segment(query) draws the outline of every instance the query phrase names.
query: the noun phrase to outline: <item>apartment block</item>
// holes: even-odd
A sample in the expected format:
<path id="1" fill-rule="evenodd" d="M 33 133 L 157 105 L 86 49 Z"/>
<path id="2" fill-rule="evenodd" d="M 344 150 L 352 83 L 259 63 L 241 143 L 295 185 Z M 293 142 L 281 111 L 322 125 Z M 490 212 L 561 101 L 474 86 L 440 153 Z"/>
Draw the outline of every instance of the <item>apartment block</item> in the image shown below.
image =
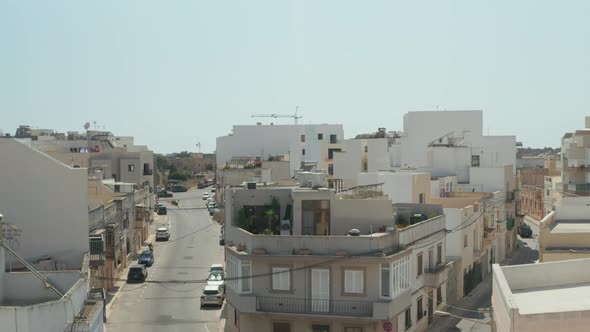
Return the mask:
<path id="1" fill-rule="evenodd" d="M 153 152 L 143 145 L 134 145 L 134 137 L 124 136 L 114 136 L 111 132 L 105 131 L 87 130 L 86 133 L 70 132 L 66 135 L 49 130 L 34 130 L 27 126 L 20 126 L 15 137 L 20 141 L 74 168 L 86 168 L 89 176 L 94 176 L 100 172 L 105 179 L 112 178 L 116 181 L 136 183 L 140 188 L 146 185 L 153 189 L 154 185 L 154 159 Z"/>
<path id="2" fill-rule="evenodd" d="M 590 259 L 577 259 L 557 262 L 508 266 L 501 266 L 494 264 L 493 269 L 492 304 L 496 330 L 500 332 L 569 331 L 587 331 L 590 323 L 590 306 L 587 300 L 590 295 Z"/>
<path id="3" fill-rule="evenodd" d="M 334 153 L 343 150 L 342 142 L 344 135 L 342 125 L 334 124 L 310 125 L 264 125 L 260 123 L 256 125 L 234 125 L 231 134 L 217 138 L 216 145 L 216 156 L 218 168 L 222 168 L 236 160 L 256 160 L 261 161 L 266 160 L 270 157 L 280 155 L 287 155 L 290 163 L 290 175 L 294 175 L 295 170 L 303 168 L 308 170 L 312 168 L 328 170 L 333 164 Z"/>
<path id="4" fill-rule="evenodd" d="M 590 239 L 590 218 L 588 217 L 590 212 L 590 198 L 586 197 L 565 197 L 555 203 L 555 210 L 547 214 L 541 221 L 539 227 L 539 262 L 551 262 L 571 259 L 590 258 L 590 244 L 587 239 Z"/>
<path id="5" fill-rule="evenodd" d="M 566 133 L 561 140 L 561 155 L 563 188 L 563 192 L 566 193 L 581 196 L 590 196 L 590 167 L 590 155 L 589 151 L 590 147 L 590 117 L 585 117 L 586 126 L 584 130 L 578 130 L 572 133 Z"/>
<path id="6" fill-rule="evenodd" d="M 360 173 L 374 172 L 388 170 L 391 168 L 388 154 L 388 143 L 389 139 L 386 137 L 374 137 L 376 138 L 356 139 L 343 140 L 344 150 L 334 154 L 334 162 L 332 168 L 327 171 L 336 179 L 341 179 L 343 188 L 350 188 L 359 185 L 357 179 Z M 387 135 L 383 130 L 381 136 Z"/>
<path id="7" fill-rule="evenodd" d="M 501 191 L 493 193 L 449 193 L 446 198 L 433 198 L 432 203 L 442 205 L 446 219 L 446 248 L 447 260 L 453 265 L 449 272 L 449 282 L 447 286 L 447 302 L 453 304 L 473 290 L 491 271 L 491 264 L 503 261 L 515 246 L 511 234 L 515 222 L 514 218 L 508 218 L 504 206 L 505 197 Z"/>
<path id="8" fill-rule="evenodd" d="M 89 222 L 88 209 L 88 175 L 86 169 L 74 168 L 11 138 L 3 137 L 0 141 L 0 150 L 4 156 L 0 160 L 0 200 L 2 204 L 0 211 L 4 216 L 5 221 L 15 230 L 14 238 L 7 244 L 29 262 L 43 270 L 79 269 L 82 265 L 84 255 L 89 250 L 88 239 Z M 8 264 L 15 268 L 23 268 L 19 262 L 9 259 Z"/>
<path id="9" fill-rule="evenodd" d="M 362 185 L 381 184 L 383 191 L 393 203 L 430 203 L 431 193 L 431 176 L 427 173 L 408 171 L 381 171 L 379 172 L 358 174 L 358 184 Z"/>
<path id="10" fill-rule="evenodd" d="M 397 327 L 398 319 L 411 304 L 411 251 L 400 248 L 392 220 L 392 206 L 390 201 L 384 198 L 378 187 L 359 188 L 354 191 L 344 191 L 338 194 L 326 188 L 300 187 L 260 187 L 256 189 L 231 189 L 231 195 L 226 195 L 226 263 L 229 283 L 227 291 L 228 307 L 228 330 L 289 331 L 372 331 L 375 325 L 390 324 Z"/>

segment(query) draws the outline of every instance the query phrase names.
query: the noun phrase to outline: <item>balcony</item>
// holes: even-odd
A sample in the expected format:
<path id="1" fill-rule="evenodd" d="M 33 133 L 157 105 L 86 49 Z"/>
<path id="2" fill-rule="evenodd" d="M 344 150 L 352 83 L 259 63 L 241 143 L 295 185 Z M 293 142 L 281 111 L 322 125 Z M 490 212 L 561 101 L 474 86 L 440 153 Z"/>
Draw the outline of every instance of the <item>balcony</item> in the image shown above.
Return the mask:
<path id="1" fill-rule="evenodd" d="M 95 268 L 101 266 L 105 265 L 105 261 L 106 257 L 105 252 L 105 245 L 102 237 L 100 236 L 90 237 L 90 247 L 89 262 L 90 266 Z"/>
<path id="2" fill-rule="evenodd" d="M 443 283 L 448 279 L 447 267 L 445 263 L 443 263 L 431 268 L 426 268 L 424 271 L 424 286 L 429 287 L 435 288 L 439 286 Z"/>
<path id="3" fill-rule="evenodd" d="M 235 250 L 242 251 L 253 254 L 255 249 L 262 249 L 266 255 L 296 255 L 304 250 L 306 255 L 318 255 L 339 256 L 338 253 L 344 250 L 351 255 L 366 255 L 370 253 L 378 254 L 379 251 L 389 254 L 399 250 L 399 244 L 395 233 L 377 233 L 369 235 L 353 236 L 326 236 L 292 235 L 283 236 L 277 235 L 269 235 L 253 234 L 238 227 L 227 227 L 225 231 L 226 243 L 231 247 L 235 246 Z M 257 250 L 258 253 L 263 251 Z"/>
<path id="4" fill-rule="evenodd" d="M 149 176 L 153 175 L 153 170 L 151 169 L 144 169 L 143 174 L 145 176 Z"/>
<path id="5" fill-rule="evenodd" d="M 492 244 L 496 237 L 496 228 L 489 228 L 487 226 L 484 230 L 483 237 L 484 245 L 490 245 Z"/>
<path id="6" fill-rule="evenodd" d="M 357 317 L 373 317 L 373 302 L 369 301 L 362 301 L 319 299 L 291 298 L 283 297 L 266 297 L 256 296 L 256 308 L 257 312 L 287 313 L 313 315 L 327 315 Z"/>

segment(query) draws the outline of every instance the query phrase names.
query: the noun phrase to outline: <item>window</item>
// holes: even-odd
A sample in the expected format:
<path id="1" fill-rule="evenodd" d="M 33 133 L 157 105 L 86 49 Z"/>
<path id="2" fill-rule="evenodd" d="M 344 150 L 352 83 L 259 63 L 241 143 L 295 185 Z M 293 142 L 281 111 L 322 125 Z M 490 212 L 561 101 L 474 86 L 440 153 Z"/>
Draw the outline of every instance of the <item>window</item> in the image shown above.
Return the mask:
<path id="1" fill-rule="evenodd" d="M 333 175 L 334 173 L 334 166 L 333 164 L 329 164 L 328 167 L 328 173 L 329 175 Z"/>
<path id="2" fill-rule="evenodd" d="M 305 136 L 303 133 L 301 136 L 301 142 L 305 142 Z"/>
<path id="3" fill-rule="evenodd" d="M 417 277 L 419 277 L 423 272 L 423 257 L 422 253 L 421 253 L 417 255 Z"/>
<path id="4" fill-rule="evenodd" d="M 464 235 L 464 247 L 467 247 L 468 245 L 468 236 L 466 235 Z"/>
<path id="5" fill-rule="evenodd" d="M 305 155 L 305 149 L 302 149 L 302 155 Z"/>
<path id="6" fill-rule="evenodd" d="M 323 140 L 323 134 L 319 133 L 318 135 L 317 133 L 318 140 Z"/>
<path id="7" fill-rule="evenodd" d="M 333 159 L 334 152 L 339 152 L 343 151 L 339 148 L 335 148 L 337 149 L 328 149 L 328 159 L 331 160 Z"/>
<path id="8" fill-rule="evenodd" d="M 227 285 L 235 291 L 239 293 L 246 293 L 251 292 L 251 278 L 249 278 L 251 275 L 251 261 L 247 260 L 240 260 L 232 255 L 226 255 L 226 273 Z"/>
<path id="9" fill-rule="evenodd" d="M 238 310 L 234 309 L 234 325 L 237 326 L 238 326 L 238 316 L 237 311 Z"/>
<path id="10" fill-rule="evenodd" d="M 442 262 L 442 244 L 438 244 L 437 247 L 437 259 L 436 264 L 437 266 L 441 264 Z"/>
<path id="11" fill-rule="evenodd" d="M 313 324 L 312 327 L 312 332 L 330 332 L 330 326 L 325 324 Z"/>
<path id="12" fill-rule="evenodd" d="M 291 332 L 291 324 L 287 322 L 273 322 L 273 332 Z"/>
<path id="13" fill-rule="evenodd" d="M 241 284 L 241 288 L 242 292 L 246 293 L 251 291 L 251 262 L 249 261 L 242 261 L 240 262 L 241 268 L 241 272 L 240 276 Z"/>
<path id="14" fill-rule="evenodd" d="M 344 294 L 364 294 L 364 270 L 344 270 Z"/>
<path id="15" fill-rule="evenodd" d="M 550 191 L 548 188 L 546 191 L 546 195 L 549 196 L 550 195 Z"/>
<path id="16" fill-rule="evenodd" d="M 410 288 L 410 282 L 409 284 L 411 268 L 410 267 L 410 255 L 403 258 L 393 262 L 391 270 L 393 278 L 392 279 L 392 297 L 395 298 L 403 292 Z"/>
<path id="17" fill-rule="evenodd" d="M 405 328 L 406 330 L 410 328 L 412 326 L 411 315 L 411 308 L 407 308 L 405 312 Z"/>
<path id="18" fill-rule="evenodd" d="M 366 172 L 368 171 L 368 162 L 364 162 L 363 165 L 363 171 Z"/>
<path id="19" fill-rule="evenodd" d="M 422 317 L 423 319 L 424 314 L 423 309 L 423 298 L 421 297 L 417 299 L 417 321 L 419 321 Z"/>
<path id="20" fill-rule="evenodd" d="M 287 267 L 272 267 L 272 290 L 279 291 L 291 291 L 290 282 L 290 269 Z"/>
<path id="21" fill-rule="evenodd" d="M 338 135 L 332 134 L 330 136 L 330 143 L 333 144 L 337 143 L 337 136 Z"/>
<path id="22" fill-rule="evenodd" d="M 368 152 L 368 146 L 365 146 L 364 148 L 364 152 Z"/>
<path id="23" fill-rule="evenodd" d="M 425 193 L 420 193 L 419 196 L 419 204 L 423 204 L 425 203 L 424 194 Z"/>
<path id="24" fill-rule="evenodd" d="M 135 170 L 135 165 L 131 164 L 129 165 L 128 166 L 128 171 L 130 172 L 134 172 Z"/>
<path id="25" fill-rule="evenodd" d="M 363 328 L 361 327 L 345 327 L 344 330 L 344 332 L 363 332 Z"/>
<path id="26" fill-rule="evenodd" d="M 381 264 L 381 296 L 386 297 L 390 297 L 391 289 L 391 272 L 390 265 L 386 263 L 385 264 Z"/>
<path id="27" fill-rule="evenodd" d="M 478 155 L 472 155 L 472 159 L 471 164 L 472 167 L 479 167 L 480 165 L 480 156 Z"/>
<path id="28" fill-rule="evenodd" d="M 437 305 L 438 305 L 443 302 L 442 293 L 442 287 L 438 287 L 437 290 Z"/>

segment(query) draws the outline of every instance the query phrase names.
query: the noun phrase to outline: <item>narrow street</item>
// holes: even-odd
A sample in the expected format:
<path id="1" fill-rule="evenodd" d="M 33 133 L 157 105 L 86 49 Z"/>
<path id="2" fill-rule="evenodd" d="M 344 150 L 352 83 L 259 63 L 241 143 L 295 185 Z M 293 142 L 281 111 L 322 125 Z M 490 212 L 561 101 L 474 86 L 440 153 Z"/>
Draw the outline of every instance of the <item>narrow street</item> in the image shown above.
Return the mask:
<path id="1" fill-rule="evenodd" d="M 487 308 L 491 307 L 492 284 L 492 274 L 490 273 L 479 285 L 455 305 L 456 308 L 448 308 L 447 311 L 452 314 L 472 319 L 481 319 L 485 322 L 489 321 L 489 315 L 482 316 L 476 312 L 479 308 Z M 517 247 L 514 252 L 512 257 L 505 260 L 501 265 L 514 265 L 534 263 L 538 260 L 538 238 L 539 228 L 536 223 L 524 220 L 533 230 L 533 238 L 523 238 L 517 235 Z M 464 319 L 449 317 L 445 318 L 441 317 L 435 317 L 433 324 L 428 331 L 433 332 L 460 331 L 470 332 L 481 331 L 491 331 L 491 326 Z M 457 308 L 466 309 L 468 310 L 461 310 Z"/>
<path id="2" fill-rule="evenodd" d="M 217 307 L 200 309 L 200 297 L 209 268 L 212 263 L 223 263 L 223 248 L 219 244 L 220 226 L 211 221 L 201 195 L 209 189 L 205 189 L 173 194 L 174 198 L 160 201 L 168 208 L 168 218 L 162 218 L 170 221 L 170 242 L 163 241 L 154 243 L 155 262 L 148 270 L 147 282 L 140 284 L 123 284 L 108 313 L 107 331 L 111 332 L 122 331 L 126 332 L 143 331 L 218 331 L 223 310 Z M 180 201 L 180 208 L 169 204 L 172 199 Z"/>

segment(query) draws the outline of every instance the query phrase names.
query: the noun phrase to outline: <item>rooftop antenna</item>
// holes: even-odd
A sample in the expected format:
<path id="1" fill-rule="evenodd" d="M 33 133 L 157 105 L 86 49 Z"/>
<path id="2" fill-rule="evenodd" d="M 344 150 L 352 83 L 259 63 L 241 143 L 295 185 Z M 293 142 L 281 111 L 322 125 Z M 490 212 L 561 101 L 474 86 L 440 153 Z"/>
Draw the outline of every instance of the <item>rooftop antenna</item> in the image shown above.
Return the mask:
<path id="1" fill-rule="evenodd" d="M 200 154 L 201 150 L 201 144 L 199 141 L 196 145 L 198 147 L 198 151 Z"/>
<path id="2" fill-rule="evenodd" d="M 83 127 L 85 130 L 88 130 L 89 126 L 90 128 L 90 123 L 88 122 L 86 122 Z"/>

